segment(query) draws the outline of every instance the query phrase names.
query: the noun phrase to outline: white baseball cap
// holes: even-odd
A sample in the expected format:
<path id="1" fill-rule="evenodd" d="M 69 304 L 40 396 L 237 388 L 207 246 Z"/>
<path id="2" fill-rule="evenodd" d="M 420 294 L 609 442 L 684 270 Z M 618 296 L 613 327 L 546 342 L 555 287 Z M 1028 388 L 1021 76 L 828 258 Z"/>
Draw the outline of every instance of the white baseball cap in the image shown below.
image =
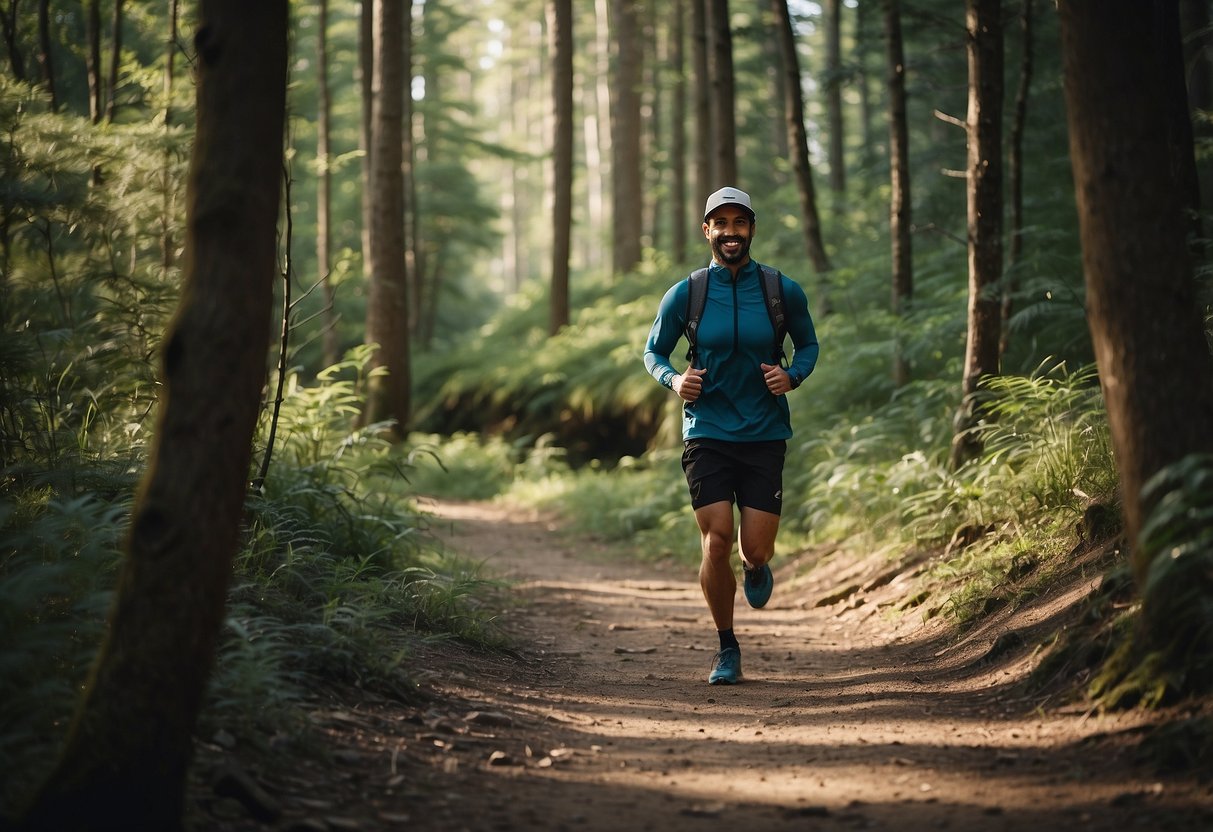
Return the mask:
<path id="1" fill-rule="evenodd" d="M 750 215 L 753 220 L 756 216 L 751 204 L 750 196 L 745 192 L 729 185 L 718 190 L 709 196 L 705 204 L 704 217 L 704 222 L 712 212 L 723 205 L 734 204 L 744 208 Z"/>

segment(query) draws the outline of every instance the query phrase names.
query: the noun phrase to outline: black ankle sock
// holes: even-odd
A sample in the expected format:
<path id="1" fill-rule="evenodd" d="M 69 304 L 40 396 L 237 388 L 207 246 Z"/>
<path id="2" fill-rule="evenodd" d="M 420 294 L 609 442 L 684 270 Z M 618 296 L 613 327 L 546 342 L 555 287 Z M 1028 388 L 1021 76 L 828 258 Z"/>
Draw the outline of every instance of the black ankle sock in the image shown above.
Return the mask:
<path id="1" fill-rule="evenodd" d="M 734 633 L 732 628 L 718 631 L 720 642 L 720 649 L 722 650 L 730 648 L 739 649 L 739 643 Z"/>

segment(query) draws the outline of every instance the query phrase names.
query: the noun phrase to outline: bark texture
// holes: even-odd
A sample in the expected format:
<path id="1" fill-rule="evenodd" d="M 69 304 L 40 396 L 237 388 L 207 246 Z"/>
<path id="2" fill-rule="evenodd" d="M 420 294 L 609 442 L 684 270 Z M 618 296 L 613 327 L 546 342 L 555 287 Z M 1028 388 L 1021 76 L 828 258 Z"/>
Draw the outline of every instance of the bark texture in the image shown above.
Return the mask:
<path id="1" fill-rule="evenodd" d="M 1124 0 L 1102 5 L 1069 0 L 1059 4 L 1064 60 L 1065 94 L 1087 295 L 1088 315 L 1120 478 L 1122 502 L 1129 539 L 1135 543 L 1150 508 L 1142 499 L 1142 486 L 1154 473 L 1192 453 L 1213 452 L 1213 366 L 1196 297 L 1187 239 L 1185 188 L 1180 180 L 1188 166 L 1173 157 L 1176 152 L 1192 154 L 1191 145 L 1179 152 L 1172 129 L 1170 97 L 1183 92 L 1171 69 L 1172 50 L 1180 48 L 1174 16 L 1159 13 L 1158 5 Z M 1135 548 L 1133 564 L 1136 577 L 1143 581 L 1149 563 L 1140 547 Z"/>
<path id="2" fill-rule="evenodd" d="M 732 41 L 728 0 L 707 0 L 706 26 L 708 46 L 708 70 L 711 81 L 710 90 L 711 121 L 710 128 L 713 139 L 712 177 L 713 182 L 708 193 L 722 186 L 738 184 L 736 132 L 735 86 Z"/>
<path id="3" fill-rule="evenodd" d="M 408 294 L 405 254 L 403 157 L 405 56 L 403 45 L 405 19 L 403 5 L 395 0 L 373 0 L 373 53 L 370 181 L 367 186 L 371 193 L 369 238 L 372 268 L 368 290 L 366 342 L 377 345 L 370 361 L 372 374 L 368 382 L 365 419 L 369 423 L 392 420 L 396 437 L 404 436 L 410 418 L 411 390 L 408 327 Z"/>
<path id="4" fill-rule="evenodd" d="M 549 333 L 554 334 L 569 323 L 569 265 L 571 250 L 573 155 L 573 21 L 571 0 L 548 0 L 548 26 L 552 64 L 553 112 L 553 237 Z"/>
<path id="5" fill-rule="evenodd" d="M 233 0 L 202 2 L 197 33 L 197 127 L 189 178 L 183 298 L 164 345 L 163 386 L 154 452 L 134 509 L 108 635 L 76 715 L 62 757 L 39 794 L 26 823 L 33 829 L 116 830 L 180 828 L 192 733 L 214 657 L 248 481 L 252 439 L 265 379 L 280 197 L 287 58 L 287 3 L 283 0 L 249 4 Z"/>
<path id="6" fill-rule="evenodd" d="M 890 208 L 890 233 L 892 269 L 891 306 L 893 313 L 899 317 L 905 314 L 913 296 L 912 243 L 911 232 L 912 214 L 905 60 L 902 35 L 900 0 L 884 0 L 884 27 L 886 42 L 888 77 L 889 123 Z M 894 385 L 900 387 L 909 382 L 910 367 L 903 351 L 901 338 L 895 340 L 892 374 Z"/>
<path id="7" fill-rule="evenodd" d="M 817 274 L 829 271 L 830 265 L 824 246 L 815 188 L 809 161 L 799 63 L 787 0 L 772 0 L 771 6 L 774 17 L 783 81 L 785 118 L 788 145 L 799 195 L 802 220 L 802 232 L 807 254 Z"/>
<path id="8" fill-rule="evenodd" d="M 643 64 L 643 55 L 638 5 L 636 0 L 612 0 L 611 37 L 616 59 L 612 75 L 613 83 L 611 93 L 613 198 L 612 199 L 613 271 L 619 275 L 632 270 L 641 260 L 641 219 L 642 209 L 641 178 L 641 107 L 640 86 Z"/>
<path id="9" fill-rule="evenodd" d="M 1003 49 L 1000 0 L 967 0 L 966 11 L 969 74 L 967 193 L 968 262 L 969 286 L 966 345 L 961 405 L 954 424 L 955 433 L 951 451 L 951 463 L 954 468 L 979 455 L 982 443 L 971 431 L 984 416 L 977 394 L 981 378 L 999 373 L 1000 300 L 996 292 L 1002 273 L 1002 106 L 1004 91 Z"/>

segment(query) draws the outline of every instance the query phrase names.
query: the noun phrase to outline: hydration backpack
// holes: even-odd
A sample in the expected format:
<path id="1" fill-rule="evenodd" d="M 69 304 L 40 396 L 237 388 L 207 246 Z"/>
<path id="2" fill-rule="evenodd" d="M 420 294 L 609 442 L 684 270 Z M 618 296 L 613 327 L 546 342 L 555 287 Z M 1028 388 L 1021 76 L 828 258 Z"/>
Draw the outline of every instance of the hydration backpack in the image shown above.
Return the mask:
<path id="1" fill-rule="evenodd" d="M 771 323 L 774 336 L 773 361 L 786 369 L 787 361 L 783 346 L 786 334 L 784 295 L 780 273 L 774 268 L 760 264 L 760 281 L 766 310 Z M 706 303 L 708 287 L 708 268 L 701 268 L 691 273 L 688 278 L 689 287 L 687 305 L 685 335 L 689 345 L 687 360 L 691 362 L 691 366 L 698 366 L 697 333 Z"/>

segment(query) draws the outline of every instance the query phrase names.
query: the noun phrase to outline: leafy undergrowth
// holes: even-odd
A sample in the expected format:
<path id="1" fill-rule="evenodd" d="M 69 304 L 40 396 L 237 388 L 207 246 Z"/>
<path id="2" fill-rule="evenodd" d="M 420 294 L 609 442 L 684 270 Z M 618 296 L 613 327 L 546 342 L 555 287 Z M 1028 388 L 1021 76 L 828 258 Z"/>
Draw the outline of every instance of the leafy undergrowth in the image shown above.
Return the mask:
<path id="1" fill-rule="evenodd" d="M 1213 758 L 1208 741 L 1213 735 L 1213 699 L 1195 690 L 1182 691 L 1155 654 L 1141 648 L 1142 606 L 1127 560 L 1118 523 L 1109 524 L 1105 509 L 1097 508 L 1072 530 L 1070 547 L 1031 559 L 1007 557 L 1001 578 L 988 580 L 983 591 L 975 595 L 963 573 L 951 567 L 969 550 L 972 559 L 990 561 L 989 552 L 999 548 L 993 541 L 953 542 L 951 547 L 858 553 L 831 545 L 811 547 L 788 556 L 795 564 L 792 584 L 807 595 L 803 604 L 828 608 L 850 628 L 868 617 L 877 617 L 892 643 L 918 643 L 927 659 L 920 672 L 935 674 L 933 681 L 971 679 L 977 690 L 996 686 L 998 707 L 1008 712 L 1044 714 L 1048 712 L 1117 714 L 1136 709 L 1129 728 L 1115 729 L 1084 741 L 1111 755 L 1125 755 L 1158 776 L 1182 775 L 1213 783 Z M 1109 689 L 1110 678 L 1120 687 Z"/>
<path id="2" fill-rule="evenodd" d="M 479 564 L 451 555 L 429 532 L 430 518 L 416 505 L 408 486 L 410 460 L 382 439 L 376 426 L 350 435 L 342 426 L 354 401 L 347 385 L 339 382 L 308 392 L 299 387 L 284 406 L 280 428 L 285 436 L 267 478 L 248 499 L 241 548 L 237 553 L 219 654 L 198 728 L 201 739 L 262 749 L 311 745 L 316 735 L 307 715 L 326 691 L 358 691 L 399 702 L 417 701 L 422 675 L 414 657 L 445 643 L 500 650 L 507 642 L 494 620 L 507 603 L 498 581 L 483 575 Z M 130 511 L 131 477 L 96 488 L 100 473 L 92 472 L 89 491 L 74 492 L 40 478 L 10 482 L 0 499 L 0 808 L 11 813 L 53 762 L 88 669 L 104 637 L 106 621 L 122 558 L 121 543 Z M 122 471 L 138 470 L 142 462 L 133 457 Z"/>

